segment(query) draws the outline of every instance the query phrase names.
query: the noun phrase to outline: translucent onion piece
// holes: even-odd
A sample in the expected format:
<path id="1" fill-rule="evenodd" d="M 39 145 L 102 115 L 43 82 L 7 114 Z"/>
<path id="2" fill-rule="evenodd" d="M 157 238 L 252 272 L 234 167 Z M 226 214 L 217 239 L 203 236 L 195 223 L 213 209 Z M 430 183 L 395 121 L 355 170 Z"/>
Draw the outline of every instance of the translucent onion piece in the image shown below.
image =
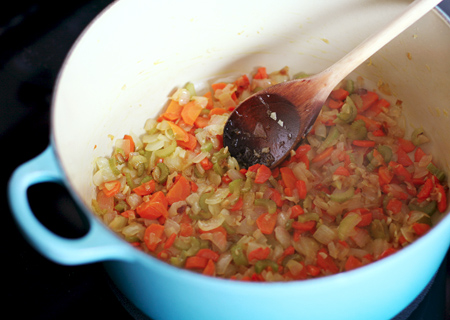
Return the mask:
<path id="1" fill-rule="evenodd" d="M 198 223 L 198 227 L 203 231 L 209 231 L 214 229 L 217 228 L 222 225 L 225 220 L 225 218 L 223 215 L 219 215 L 212 218 L 208 220 L 199 220 Z"/>
<path id="2" fill-rule="evenodd" d="M 325 245 L 326 245 L 337 238 L 337 235 L 336 230 L 332 229 L 326 225 L 322 223 L 313 235 L 313 236 L 317 241 Z"/>

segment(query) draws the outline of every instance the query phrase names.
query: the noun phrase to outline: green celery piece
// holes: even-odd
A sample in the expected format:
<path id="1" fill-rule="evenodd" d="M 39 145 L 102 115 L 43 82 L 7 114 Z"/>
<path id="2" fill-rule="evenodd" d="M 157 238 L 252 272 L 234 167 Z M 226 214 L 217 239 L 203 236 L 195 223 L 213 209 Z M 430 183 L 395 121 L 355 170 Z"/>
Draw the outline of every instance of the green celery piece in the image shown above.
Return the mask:
<path id="1" fill-rule="evenodd" d="M 330 199 L 333 201 L 340 203 L 342 203 L 346 201 L 351 199 L 354 195 L 354 192 L 355 190 L 352 186 L 345 191 L 346 192 L 334 194 L 330 195 Z"/>
<path id="2" fill-rule="evenodd" d="M 170 144 L 170 145 L 167 146 L 161 149 L 155 151 L 155 156 L 158 158 L 165 158 L 171 155 L 175 150 L 177 146 L 177 144 L 176 140 L 172 140 Z"/>
<path id="3" fill-rule="evenodd" d="M 234 263 L 238 266 L 246 266 L 248 265 L 248 261 L 243 248 L 242 245 L 238 244 L 233 245 L 230 250 Z"/>
<path id="4" fill-rule="evenodd" d="M 168 176 L 170 172 L 169 169 L 165 163 L 160 162 L 156 164 L 160 171 L 159 180 L 158 178 L 158 183 L 162 183 L 166 182 Z"/>
<path id="5" fill-rule="evenodd" d="M 266 260 L 258 260 L 255 264 L 255 271 L 258 275 L 259 274 L 265 269 L 270 266 L 274 272 L 277 272 L 278 270 L 278 265 L 276 262 L 269 259 L 264 259 Z"/>
<path id="6" fill-rule="evenodd" d="M 274 201 L 270 199 L 255 199 L 254 204 L 256 206 L 262 206 L 266 208 L 269 214 L 272 214 L 276 212 L 277 205 L 276 205 L 275 201 Z"/>

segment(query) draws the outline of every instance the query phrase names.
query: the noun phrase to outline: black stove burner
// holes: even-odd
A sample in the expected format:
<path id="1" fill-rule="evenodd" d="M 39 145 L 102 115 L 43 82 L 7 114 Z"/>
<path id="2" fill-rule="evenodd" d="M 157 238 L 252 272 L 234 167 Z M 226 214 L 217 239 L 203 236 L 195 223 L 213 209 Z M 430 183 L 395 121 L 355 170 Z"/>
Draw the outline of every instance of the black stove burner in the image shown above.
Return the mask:
<path id="1" fill-rule="evenodd" d="M 49 106 L 54 83 L 65 56 L 76 39 L 88 23 L 113 0 L 67 0 L 55 7 L 55 1 L 47 0 L 10 1 L 0 11 L 0 143 L 2 147 L 5 166 L 0 172 L 1 180 L 1 199 L 7 212 L 2 212 L 3 221 L 2 244 L 7 257 L 3 261 L 7 271 L 4 275 L 2 284 L 7 297 L 3 302 L 5 309 L 11 310 L 17 319 L 65 319 L 84 318 L 148 320 L 112 283 L 101 264 L 94 264 L 70 267 L 58 265 L 47 260 L 29 245 L 18 230 L 9 211 L 6 196 L 6 183 L 16 167 L 34 157 L 44 150 L 49 142 Z M 77 211 L 70 211 L 73 202 L 63 187 L 44 185 L 29 189 L 30 202 L 38 216 L 51 229 L 56 227 L 47 221 L 57 221 L 58 231 L 69 237 L 76 237 L 85 232 L 85 226 Z M 434 279 L 414 302 L 394 319 L 399 320 L 443 320 L 450 311 L 450 273 L 445 260 Z M 65 211 L 62 216 L 48 218 L 55 207 Z M 450 0 L 445 0 L 439 5 L 450 14 Z"/>

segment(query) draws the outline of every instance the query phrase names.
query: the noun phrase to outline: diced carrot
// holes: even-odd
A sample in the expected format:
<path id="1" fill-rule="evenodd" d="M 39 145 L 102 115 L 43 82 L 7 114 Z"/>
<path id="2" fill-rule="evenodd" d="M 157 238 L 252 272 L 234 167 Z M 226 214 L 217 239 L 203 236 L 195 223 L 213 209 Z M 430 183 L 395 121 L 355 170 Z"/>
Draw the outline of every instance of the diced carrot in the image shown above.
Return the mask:
<path id="1" fill-rule="evenodd" d="M 438 194 L 438 210 L 442 213 L 446 211 L 447 207 L 447 196 L 443 186 L 439 183 L 436 183 L 436 187 Z"/>
<path id="2" fill-rule="evenodd" d="M 419 162 L 426 153 L 419 147 L 417 147 L 417 148 L 414 155 L 414 160 L 415 162 Z"/>
<path id="3" fill-rule="evenodd" d="M 147 182 L 146 182 L 135 188 L 132 191 L 141 196 L 149 195 L 153 193 L 154 192 L 156 188 L 156 184 L 155 180 L 151 180 Z"/>
<path id="4" fill-rule="evenodd" d="M 316 276 L 320 274 L 320 268 L 314 265 L 309 264 L 307 265 L 306 266 L 306 270 L 309 275 L 314 277 L 315 276 Z"/>
<path id="5" fill-rule="evenodd" d="M 305 232 L 310 231 L 314 229 L 316 225 L 316 221 L 312 220 L 308 220 L 310 221 L 302 222 L 294 221 L 292 224 L 292 228 L 302 233 Z"/>
<path id="6" fill-rule="evenodd" d="M 197 144 L 197 138 L 193 135 L 191 133 L 187 133 L 188 139 L 188 141 L 184 142 L 186 141 L 177 140 L 177 145 L 184 149 L 190 150 L 194 150 L 196 148 Z"/>
<path id="7" fill-rule="evenodd" d="M 210 159 L 206 157 L 200 161 L 200 163 L 204 170 L 209 170 L 213 168 L 213 163 L 209 160 Z"/>
<path id="8" fill-rule="evenodd" d="M 382 259 L 398 251 L 397 250 L 397 249 L 391 247 L 391 248 L 386 249 L 386 250 L 381 253 L 378 259 Z"/>
<path id="9" fill-rule="evenodd" d="M 304 214 L 304 212 L 303 208 L 299 205 L 295 205 L 291 207 L 291 212 L 290 219 L 295 219 L 300 215 Z"/>
<path id="10" fill-rule="evenodd" d="M 284 167 L 280 168 L 280 171 L 282 179 L 286 187 L 292 189 L 292 190 L 295 189 L 296 185 L 295 186 L 297 179 L 295 176 L 291 168 L 289 167 Z"/>
<path id="11" fill-rule="evenodd" d="M 361 94 L 360 96 L 362 100 L 362 105 L 360 109 L 359 108 L 359 112 L 362 112 L 366 110 L 372 106 L 375 102 L 377 102 L 379 97 L 378 96 L 375 92 L 371 91 L 367 91 L 365 94 Z"/>
<path id="12" fill-rule="evenodd" d="M 311 161 L 311 162 L 316 163 L 325 160 L 326 158 L 330 156 L 334 149 L 334 147 L 329 147 L 321 153 L 315 156 Z"/>
<path id="13" fill-rule="evenodd" d="M 215 264 L 213 260 L 208 260 L 208 261 L 202 273 L 204 274 L 202 275 L 213 276 L 215 275 Z"/>
<path id="14" fill-rule="evenodd" d="M 302 180 L 297 180 L 295 184 L 298 192 L 299 198 L 303 200 L 306 198 L 307 194 L 307 189 L 306 182 Z"/>
<path id="15" fill-rule="evenodd" d="M 190 269 L 203 269 L 207 266 L 208 260 L 208 259 L 201 257 L 195 256 L 191 256 L 186 259 L 185 268 Z"/>
<path id="16" fill-rule="evenodd" d="M 227 84 L 228 83 L 222 82 L 218 82 L 220 83 L 215 83 L 211 85 L 212 88 L 214 92 L 218 90 L 221 90 L 225 88 Z"/>
<path id="17" fill-rule="evenodd" d="M 176 100 L 171 100 L 166 110 L 162 115 L 166 120 L 174 121 L 180 118 L 181 112 L 183 108 Z"/>
<path id="18" fill-rule="evenodd" d="M 257 170 L 256 175 L 254 181 L 255 183 L 260 184 L 264 183 L 269 179 L 272 174 L 271 169 L 264 165 L 261 165 Z"/>
<path id="19" fill-rule="evenodd" d="M 397 158 L 398 156 L 397 162 L 402 165 L 406 167 L 409 166 L 413 165 L 413 161 L 412 161 L 407 153 L 401 148 L 400 147 L 397 151 Z"/>
<path id="20" fill-rule="evenodd" d="M 176 202 L 184 200 L 191 194 L 191 187 L 189 182 L 184 176 L 180 176 L 178 180 L 171 188 L 166 194 L 166 198 L 169 204 L 171 205 Z"/>
<path id="21" fill-rule="evenodd" d="M 375 145 L 375 141 L 369 140 L 354 140 L 353 139 L 352 144 L 359 147 L 374 147 Z"/>
<path id="22" fill-rule="evenodd" d="M 332 274 L 339 272 L 339 269 L 332 258 L 325 249 L 320 249 L 317 254 L 317 265 L 322 269 L 329 272 L 334 273 Z"/>
<path id="23" fill-rule="evenodd" d="M 393 198 L 394 199 L 390 199 L 386 207 L 386 209 L 390 211 L 394 214 L 399 214 L 397 213 L 401 212 L 401 211 L 403 204 L 400 200 Z"/>
<path id="24" fill-rule="evenodd" d="M 352 255 L 350 255 L 347 260 L 345 264 L 344 269 L 347 271 L 352 270 L 358 268 L 362 266 L 362 262 L 357 258 Z"/>
<path id="25" fill-rule="evenodd" d="M 272 214 L 268 213 L 263 213 L 265 214 L 262 214 L 257 218 L 256 223 L 258 227 L 263 234 L 272 234 L 276 224 L 277 220 L 277 215 L 276 213 Z"/>
<path id="26" fill-rule="evenodd" d="M 339 100 L 342 101 L 346 99 L 349 94 L 350 93 L 346 90 L 342 88 L 339 88 L 335 89 L 331 92 L 330 97 L 335 100 Z"/>
<path id="27" fill-rule="evenodd" d="M 334 175 L 335 175 L 348 176 L 346 177 L 350 176 L 350 173 L 348 169 L 342 166 L 339 167 L 335 170 Z"/>
<path id="28" fill-rule="evenodd" d="M 181 112 L 181 116 L 185 123 L 189 125 L 194 125 L 195 120 L 197 119 L 203 109 L 203 108 L 200 104 L 195 101 L 191 101 L 189 102 L 183 106 L 183 108 Z"/>
<path id="29" fill-rule="evenodd" d="M 158 201 L 153 201 L 149 200 L 149 201 L 144 202 L 141 204 L 136 208 L 136 212 L 143 218 L 152 220 L 157 219 L 162 216 L 167 216 L 168 214 L 167 208 L 162 202 Z"/>
<path id="30" fill-rule="evenodd" d="M 194 230 L 191 224 L 189 223 L 181 223 L 180 226 L 180 236 L 184 237 L 188 237 L 192 235 L 194 232 Z"/>
<path id="31" fill-rule="evenodd" d="M 401 148 L 407 153 L 409 153 L 415 150 L 416 146 L 409 140 L 404 139 L 402 138 L 398 138 L 398 143 L 400 147 Z"/>
<path id="32" fill-rule="evenodd" d="M 340 109 L 344 104 L 344 102 L 339 100 L 332 99 L 328 99 L 327 102 L 328 107 L 332 109 Z"/>
<path id="33" fill-rule="evenodd" d="M 431 229 L 430 225 L 423 223 L 421 223 L 415 222 L 412 226 L 417 235 L 421 236 L 427 232 Z"/>
<path id="34" fill-rule="evenodd" d="M 116 180 L 112 180 L 114 181 L 109 181 L 105 182 L 102 184 L 102 188 L 103 192 L 106 197 L 112 197 L 117 194 L 120 190 L 121 185 L 120 181 Z"/>
<path id="35" fill-rule="evenodd" d="M 261 165 L 262 164 L 255 164 L 251 166 L 248 168 L 248 171 L 253 172 L 257 172 L 257 171 Z"/>
<path id="36" fill-rule="evenodd" d="M 270 199 L 274 201 L 276 203 L 277 207 L 282 207 L 284 201 L 281 196 L 281 193 L 277 190 L 272 188 L 272 194 L 270 195 Z"/>
<path id="37" fill-rule="evenodd" d="M 149 250 L 151 251 L 155 251 L 157 246 L 162 240 L 163 235 L 164 231 L 164 226 L 155 223 L 150 225 L 146 228 L 144 235 L 144 242 Z"/>
<path id="38" fill-rule="evenodd" d="M 257 73 L 256 73 L 253 78 L 256 79 L 264 79 L 268 78 L 267 71 L 266 73 L 266 68 L 264 67 L 260 67 L 257 69 Z"/>
<path id="39" fill-rule="evenodd" d="M 214 105 L 212 97 L 212 93 L 213 92 L 209 91 L 202 96 L 206 97 L 208 100 L 208 102 L 206 106 L 207 109 L 212 109 Z"/>
<path id="40" fill-rule="evenodd" d="M 202 128 L 206 127 L 209 123 L 210 120 L 211 119 L 200 116 L 195 120 L 194 125 L 198 128 Z"/>
<path id="41" fill-rule="evenodd" d="M 344 213 L 344 217 L 351 213 L 355 213 L 361 216 L 361 221 L 356 225 L 359 227 L 364 227 L 370 225 L 373 219 L 373 214 L 368 209 L 364 208 L 358 208 L 350 211 L 345 214 Z"/>
<path id="42" fill-rule="evenodd" d="M 171 248 L 171 247 L 175 241 L 177 236 L 177 235 L 175 232 L 173 233 L 169 236 L 167 240 L 164 244 L 164 249 L 168 249 Z"/>
<path id="43" fill-rule="evenodd" d="M 260 247 L 248 253 L 248 261 L 250 262 L 254 262 L 254 260 L 262 260 L 266 259 L 269 255 L 270 253 L 270 249 L 269 247 L 265 247 L 265 248 Z"/>
<path id="44" fill-rule="evenodd" d="M 305 155 L 311 150 L 311 146 L 307 144 L 306 144 L 298 147 L 295 152 L 296 153 L 296 157 L 302 157 L 300 156 Z"/>
<path id="45" fill-rule="evenodd" d="M 202 257 L 212 261 L 216 263 L 219 258 L 219 254 L 216 252 L 212 250 L 207 248 L 202 248 L 204 249 L 200 249 L 197 253 L 196 256 Z"/>
<path id="46" fill-rule="evenodd" d="M 421 187 L 418 194 L 417 193 L 417 198 L 424 200 L 425 199 L 428 197 L 433 189 L 434 185 L 433 184 L 433 180 L 431 179 L 427 179 L 423 185 Z"/>
<path id="47" fill-rule="evenodd" d="M 131 135 L 127 135 L 125 134 L 123 139 L 128 140 L 130 143 L 130 152 L 134 152 L 135 150 L 135 143 Z"/>
<path id="48" fill-rule="evenodd" d="M 226 109 L 218 107 L 215 108 L 214 108 L 210 111 L 209 115 L 211 116 L 216 115 L 222 115 L 228 112 Z"/>
<path id="49" fill-rule="evenodd" d="M 382 186 L 390 183 L 394 176 L 394 174 L 392 170 L 388 167 L 384 166 L 378 169 L 379 181 L 380 186 Z"/>
<path id="50" fill-rule="evenodd" d="M 372 106 L 367 109 L 364 113 L 367 117 L 372 118 L 384 111 L 384 109 L 389 107 L 390 106 L 390 102 L 382 98 L 372 104 Z"/>
<path id="51" fill-rule="evenodd" d="M 394 175 L 402 181 L 405 181 L 412 182 L 412 175 L 402 164 L 394 162 L 395 161 L 390 161 L 389 165 L 393 170 Z"/>
<path id="52" fill-rule="evenodd" d="M 168 121 L 169 124 L 171 129 L 172 129 L 174 136 L 177 141 L 181 141 L 185 142 L 189 141 L 189 137 L 187 132 L 179 126 L 171 121 Z"/>
<path id="53" fill-rule="evenodd" d="M 385 130 L 379 129 L 375 130 L 371 133 L 375 136 L 379 137 L 383 136 L 386 136 L 386 133 L 383 131 Z"/>

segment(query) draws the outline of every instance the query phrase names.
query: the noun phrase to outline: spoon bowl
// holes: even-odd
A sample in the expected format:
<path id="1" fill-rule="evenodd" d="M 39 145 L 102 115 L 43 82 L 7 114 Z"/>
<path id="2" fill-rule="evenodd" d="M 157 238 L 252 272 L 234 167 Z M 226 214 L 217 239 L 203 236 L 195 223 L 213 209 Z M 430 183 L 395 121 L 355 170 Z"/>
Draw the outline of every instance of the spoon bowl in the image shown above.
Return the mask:
<path id="1" fill-rule="evenodd" d="M 240 165 L 247 168 L 255 164 L 264 164 L 272 169 L 282 162 L 310 131 L 321 110 L 324 103 L 331 92 L 346 76 L 381 48 L 438 4 L 442 0 L 416 0 L 408 6 L 406 10 L 380 31 L 367 39 L 336 63 L 322 72 L 311 77 L 280 83 L 258 92 L 244 100 L 231 114 L 224 128 L 223 142 L 232 156 L 236 158 Z"/>

